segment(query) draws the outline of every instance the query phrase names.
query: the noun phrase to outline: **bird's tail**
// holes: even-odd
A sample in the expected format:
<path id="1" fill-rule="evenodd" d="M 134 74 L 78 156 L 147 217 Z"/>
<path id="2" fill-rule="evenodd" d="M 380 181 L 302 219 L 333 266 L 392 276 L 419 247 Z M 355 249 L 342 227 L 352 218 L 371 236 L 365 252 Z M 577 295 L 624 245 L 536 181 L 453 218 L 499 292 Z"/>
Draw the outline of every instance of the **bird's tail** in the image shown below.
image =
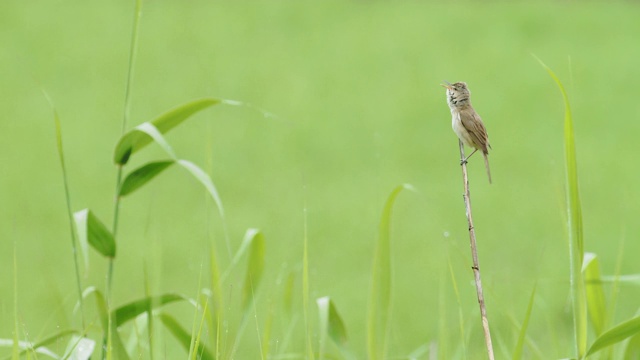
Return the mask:
<path id="1" fill-rule="evenodd" d="M 483 155 L 486 169 L 488 177 L 489 183 L 491 184 L 492 182 L 490 168 L 488 158 L 488 154 L 483 152 Z"/>

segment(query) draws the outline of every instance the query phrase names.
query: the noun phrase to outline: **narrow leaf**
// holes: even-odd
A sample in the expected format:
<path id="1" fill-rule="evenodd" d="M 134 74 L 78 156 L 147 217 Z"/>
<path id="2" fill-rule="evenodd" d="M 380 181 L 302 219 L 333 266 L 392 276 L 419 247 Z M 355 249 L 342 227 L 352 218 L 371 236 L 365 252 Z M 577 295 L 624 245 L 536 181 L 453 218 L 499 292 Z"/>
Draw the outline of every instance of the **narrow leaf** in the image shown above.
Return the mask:
<path id="1" fill-rule="evenodd" d="M 601 280 L 604 283 L 616 283 L 616 282 L 628 284 L 638 286 L 640 286 L 640 274 L 630 274 L 626 275 L 603 276 L 602 275 Z"/>
<path id="2" fill-rule="evenodd" d="M 258 287 L 264 270 L 265 252 L 265 242 L 264 237 L 260 231 L 255 231 L 251 241 L 247 266 L 247 270 L 243 290 L 243 307 L 246 312 L 253 301 L 255 291 Z"/>
<path id="3" fill-rule="evenodd" d="M 574 334 L 577 357 L 580 358 L 584 356 L 587 345 L 587 303 L 585 286 L 582 275 L 582 267 L 584 251 L 582 218 L 578 184 L 576 153 L 572 116 L 568 97 L 563 85 L 554 72 L 540 60 L 536 58 L 542 66 L 556 83 L 563 98 L 565 107 L 564 126 L 565 159 L 566 165 L 566 180 L 567 204 L 569 239 L 571 296 L 574 321 Z"/>
<path id="4" fill-rule="evenodd" d="M 161 115 L 150 122 L 161 134 L 165 134 L 170 130 L 177 126 L 196 113 L 206 108 L 214 105 L 220 103 L 220 99 L 206 98 L 189 102 L 171 110 Z M 128 162 L 130 155 L 138 151 L 147 145 L 152 141 L 153 137 L 142 129 L 137 127 L 124 135 L 117 144 L 114 156 L 114 163 L 123 165 Z"/>
<path id="5" fill-rule="evenodd" d="M 87 338 L 79 336 L 73 336 L 69 342 L 65 354 L 64 359 L 83 360 L 89 360 L 94 351 L 96 344 L 94 340 Z"/>
<path id="6" fill-rule="evenodd" d="M 373 360 L 386 358 L 387 354 L 387 344 L 391 314 L 391 296 L 392 284 L 391 271 L 392 273 L 390 235 L 391 217 L 392 209 L 396 198 L 403 189 L 410 189 L 411 187 L 405 184 L 397 187 L 391 192 L 383 209 L 382 215 L 379 227 L 378 239 L 376 243 L 372 271 L 372 280 L 369 302 L 367 329 L 367 344 L 369 359 Z"/>
<path id="7" fill-rule="evenodd" d="M 183 348 L 184 348 L 186 352 L 190 352 L 191 342 L 191 335 L 178 323 L 176 319 L 169 315 L 164 313 L 157 315 L 165 326 L 178 341 Z M 197 353 L 199 354 L 199 359 L 204 360 L 211 360 L 216 359 L 207 348 L 203 344 L 199 344 Z"/>
<path id="8" fill-rule="evenodd" d="M 601 335 L 605 328 L 607 321 L 607 307 L 606 305 L 604 291 L 601 280 L 601 275 L 599 263 L 597 256 L 593 253 L 586 253 L 584 258 L 583 271 L 584 280 L 586 284 L 586 292 L 588 308 L 588 313 L 592 323 L 596 337 Z"/>
<path id="9" fill-rule="evenodd" d="M 306 356 L 306 360 L 314 360 L 315 358 L 313 348 L 313 344 L 311 340 L 311 323 L 309 313 L 310 302 L 309 301 L 309 272 L 308 249 L 308 221 L 307 216 L 306 193 L 306 184 L 303 189 L 305 197 L 303 211 L 303 259 L 302 290 L 303 312 L 305 327 L 305 334 Z"/>
<path id="10" fill-rule="evenodd" d="M 84 307 L 82 297 L 82 286 L 78 256 L 76 234 L 74 227 L 74 221 L 71 202 L 71 198 L 63 148 L 63 143 L 60 119 L 56 109 L 52 101 L 44 91 L 45 96 L 49 102 L 53 112 L 55 125 L 56 139 L 57 146 L 61 167 L 64 187 L 66 204 L 70 233 L 75 272 L 76 282 L 78 293 L 82 326 L 85 327 Z M 82 250 L 84 250 L 85 269 L 88 269 L 88 247 Z"/>
<path id="11" fill-rule="evenodd" d="M 86 247 L 87 242 L 97 251 L 103 255 L 110 258 L 114 258 L 116 254 L 116 246 L 114 237 L 102 222 L 95 216 L 91 210 L 87 209 L 84 209 L 73 214 L 76 224 L 80 245 Z"/>
<path id="12" fill-rule="evenodd" d="M 37 342 L 26 347 L 20 352 L 20 356 L 24 355 L 28 351 L 34 351 L 42 353 L 53 354 L 53 352 L 47 348 L 45 346 L 61 340 L 62 339 L 70 335 L 75 335 L 79 333 L 78 331 L 70 329 L 66 330 L 63 330 L 42 340 Z M 56 355 L 55 358 L 59 358 Z M 38 351 L 41 349 L 43 351 Z"/>
<path id="13" fill-rule="evenodd" d="M 218 208 L 221 217 L 224 221 L 224 211 L 220 197 L 209 175 L 205 172 L 199 167 L 193 163 L 189 161 L 185 160 L 179 160 L 178 164 L 187 170 L 193 175 L 195 179 L 199 181 L 207 190 L 216 204 Z"/>
<path id="14" fill-rule="evenodd" d="M 133 171 L 126 177 L 121 186 L 119 193 L 120 196 L 125 196 L 133 192 L 154 178 L 174 163 L 173 159 L 162 161 L 151 162 Z"/>
<path id="15" fill-rule="evenodd" d="M 293 271 L 290 271 L 285 282 L 284 286 L 282 303 L 285 314 L 290 318 L 293 312 L 293 296 L 295 281 L 295 275 Z"/>
<path id="16" fill-rule="evenodd" d="M 98 316 L 100 320 L 103 331 L 103 336 L 108 339 L 107 342 L 107 351 L 112 360 L 128 360 L 129 358 L 116 326 L 111 326 L 109 319 L 109 314 L 107 302 L 103 294 L 96 287 L 88 287 L 83 293 L 83 297 L 86 298 L 91 295 L 94 295 L 95 299 Z"/>
<path id="17" fill-rule="evenodd" d="M 148 297 L 129 303 L 119 307 L 112 312 L 115 327 L 118 327 L 144 313 L 163 306 L 167 304 L 179 301 L 190 301 L 189 299 L 181 295 L 175 294 L 164 294 L 158 296 Z"/>
<path id="18" fill-rule="evenodd" d="M 635 334 L 637 335 L 632 336 L 627 345 L 624 355 L 624 360 L 635 360 L 640 359 L 640 334 Z"/>
<path id="19" fill-rule="evenodd" d="M 346 358 L 351 358 L 351 354 L 347 352 L 346 343 L 347 345 L 347 334 L 345 325 L 330 297 L 317 298 L 317 302 L 319 313 L 320 335 L 320 354 L 319 358 L 322 359 L 325 352 L 324 338 L 327 334 L 337 346 Z"/>
<path id="20" fill-rule="evenodd" d="M 524 320 L 522 324 L 515 349 L 513 355 L 512 360 L 518 360 L 522 359 L 524 344 L 526 336 L 526 333 L 533 307 L 537 285 L 536 283 L 531 293 L 527 309 Z"/>
<path id="21" fill-rule="evenodd" d="M 605 332 L 598 338 L 594 342 L 589 349 L 586 354 L 588 356 L 593 354 L 609 346 L 611 346 L 639 333 L 640 333 L 640 315 L 624 322 Z"/>

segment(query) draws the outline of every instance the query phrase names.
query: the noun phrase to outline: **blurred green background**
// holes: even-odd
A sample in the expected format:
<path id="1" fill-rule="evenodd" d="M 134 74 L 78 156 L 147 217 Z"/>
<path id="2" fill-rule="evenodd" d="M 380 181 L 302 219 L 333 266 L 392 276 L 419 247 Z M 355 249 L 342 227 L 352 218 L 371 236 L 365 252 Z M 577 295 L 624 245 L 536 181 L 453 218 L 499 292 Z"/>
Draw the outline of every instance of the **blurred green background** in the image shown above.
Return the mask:
<path id="1" fill-rule="evenodd" d="M 237 250 L 246 228 L 261 228 L 267 240 L 267 270 L 257 311 L 262 318 L 269 303 L 281 301 L 282 280 L 292 271 L 296 277 L 296 306 L 301 309 L 301 273 L 305 202 L 307 206 L 311 299 L 330 294 L 346 322 L 352 350 L 364 357 L 366 312 L 373 251 L 382 205 L 395 185 L 410 182 L 418 191 L 400 194 L 393 217 L 393 321 L 390 353 L 397 359 L 432 341 L 449 342 L 451 359 L 460 354 L 458 309 L 462 312 L 470 357 L 481 354 L 483 344 L 470 261 L 457 140 L 452 131 L 442 80 L 468 82 L 474 105 L 487 126 L 493 148 L 490 158 L 494 184 L 489 186 L 480 156 L 470 162 L 472 201 L 488 310 L 498 352 L 513 348 L 518 329 L 511 319 L 522 320 L 534 282 L 539 284 L 529 335 L 549 358 L 571 355 L 571 318 L 568 306 L 568 246 L 564 208 L 563 107 L 557 87 L 531 54 L 546 62 L 567 86 L 574 113 L 586 248 L 600 256 L 604 274 L 612 274 L 619 263 L 622 273 L 637 273 L 639 199 L 636 140 L 640 131 L 640 92 L 636 85 L 640 77 L 640 9 L 633 2 L 589 3 L 569 2 L 533 3 L 308 1 L 205 2 L 149 1 L 144 3 L 132 91 L 131 127 L 189 100 L 209 96 L 244 101 L 276 115 L 270 118 L 249 107 L 217 106 L 202 112 L 166 137 L 179 155 L 209 170 L 225 205 L 232 251 Z M 47 90 L 60 113 L 74 210 L 91 207 L 106 224 L 111 224 L 116 170 L 112 162 L 113 149 L 120 135 L 134 5 L 131 1 L 92 2 L 70 1 L 28 2 L 5 0 L 0 5 L 0 168 L 0 338 L 12 338 L 16 294 L 21 337 L 35 341 L 58 329 L 79 325 L 72 309 L 77 298 L 61 172 L 56 150 L 52 112 L 41 90 Z M 144 296 L 145 266 L 154 294 L 174 291 L 195 297 L 212 238 L 224 267 L 229 261 L 220 221 L 200 185 L 177 169 L 173 169 L 123 201 L 114 278 L 114 303 L 119 304 Z M 84 285 L 105 288 L 106 261 L 93 253 Z M 622 287 L 617 313 L 625 319 L 636 312 L 638 289 Z M 257 358 L 255 329 L 248 328 L 237 358 Z M 164 156 L 154 145 L 139 154 L 133 166 Z M 190 328 L 192 311 L 175 306 L 185 327 Z M 286 352 L 301 353 L 305 344 L 296 340 Z M 456 299 L 448 264 L 456 277 L 461 303 Z M 166 340 L 169 353 L 184 354 L 170 338 Z M 274 342 L 284 331 L 279 322 L 273 332 Z M 624 239 L 622 262 L 617 258 Z"/>

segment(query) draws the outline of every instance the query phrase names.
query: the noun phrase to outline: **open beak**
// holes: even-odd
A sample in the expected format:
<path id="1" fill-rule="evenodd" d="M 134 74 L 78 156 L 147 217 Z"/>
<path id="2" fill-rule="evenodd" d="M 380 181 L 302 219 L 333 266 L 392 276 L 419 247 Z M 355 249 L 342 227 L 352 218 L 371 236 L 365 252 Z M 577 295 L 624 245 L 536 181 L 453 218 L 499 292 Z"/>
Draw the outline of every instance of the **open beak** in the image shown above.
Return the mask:
<path id="1" fill-rule="evenodd" d="M 452 84 L 445 80 L 444 83 L 446 84 L 441 84 L 439 85 L 448 89 L 451 89 L 452 85 Z"/>

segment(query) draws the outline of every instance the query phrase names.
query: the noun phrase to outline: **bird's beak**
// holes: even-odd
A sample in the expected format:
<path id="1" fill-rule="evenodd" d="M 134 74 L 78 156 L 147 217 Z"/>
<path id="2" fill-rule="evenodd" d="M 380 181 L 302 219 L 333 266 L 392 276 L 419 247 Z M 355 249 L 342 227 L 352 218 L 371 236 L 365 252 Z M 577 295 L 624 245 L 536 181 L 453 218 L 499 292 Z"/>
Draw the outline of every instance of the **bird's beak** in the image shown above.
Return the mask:
<path id="1" fill-rule="evenodd" d="M 452 85 L 452 83 L 451 85 L 448 81 L 444 81 L 445 84 L 441 84 L 439 85 L 448 89 L 451 89 Z"/>

